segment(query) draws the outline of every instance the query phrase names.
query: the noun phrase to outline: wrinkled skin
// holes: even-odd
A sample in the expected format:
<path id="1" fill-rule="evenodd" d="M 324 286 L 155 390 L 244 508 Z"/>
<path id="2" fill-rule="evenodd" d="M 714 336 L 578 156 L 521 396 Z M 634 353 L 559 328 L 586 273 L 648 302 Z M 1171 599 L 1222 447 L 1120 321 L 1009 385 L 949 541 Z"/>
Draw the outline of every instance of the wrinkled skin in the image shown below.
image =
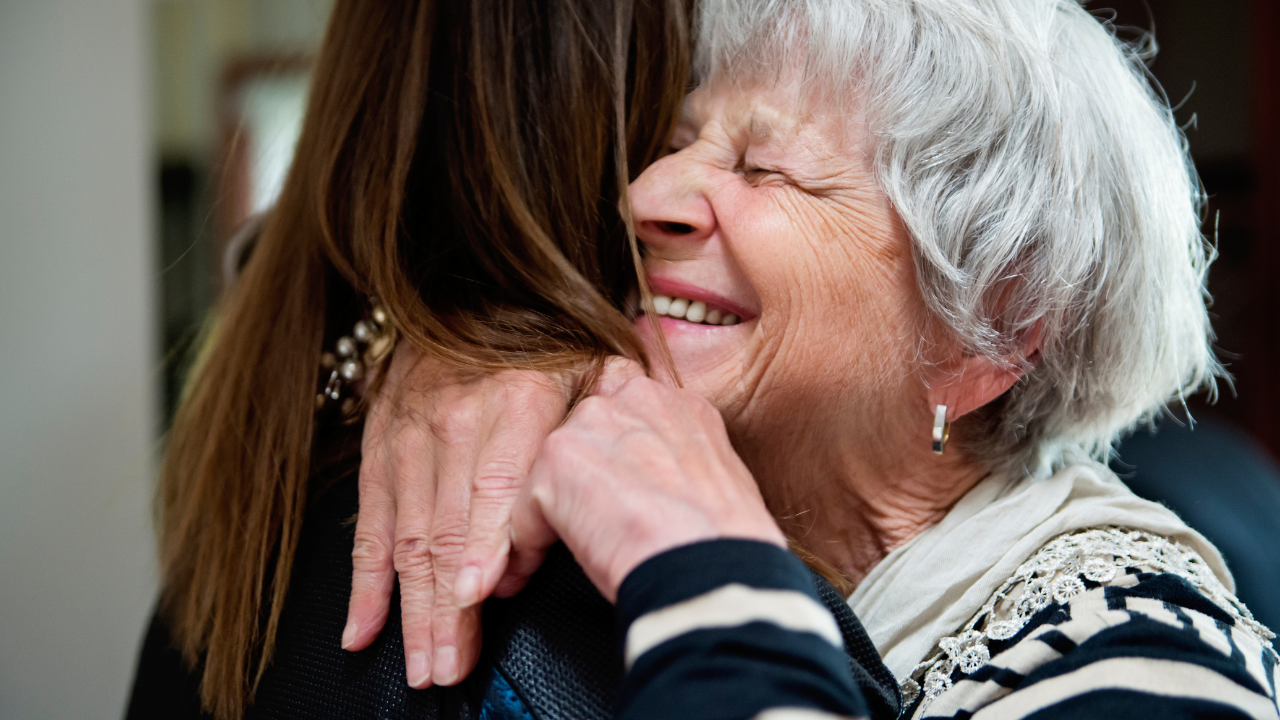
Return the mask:
<path id="1" fill-rule="evenodd" d="M 382 392 L 374 399 L 364 430 L 359 486 L 360 508 L 354 544 L 352 593 L 342 647 L 348 650 L 364 649 L 376 638 L 387 617 L 394 582 L 399 578 L 407 674 L 412 687 L 453 684 L 470 672 L 478 660 L 480 636 L 478 599 L 462 604 L 455 602 L 464 549 L 470 552 L 472 570 L 461 578 L 461 589 L 478 588 L 484 578 L 494 579 L 485 585 L 491 593 L 506 561 L 510 512 L 543 438 L 565 417 L 568 396 L 559 379 L 528 370 L 463 376 L 401 344 L 394 355 Z"/>
<path id="2" fill-rule="evenodd" d="M 665 548 L 710 537 L 739 536 L 778 542 L 777 525 L 761 522 L 763 509 L 815 554 L 857 582 L 881 557 L 935 522 L 987 472 L 984 464 L 957 448 L 938 458 L 930 449 L 933 408 L 945 404 L 953 421 L 997 398 L 1018 379 L 1018 370 L 968 353 L 946 334 L 934 335 L 918 289 L 909 237 L 874 177 L 872 136 L 858 116 L 804 106 L 794 83 L 768 86 L 699 89 L 690 97 L 673 153 L 647 169 L 630 188 L 634 217 L 647 251 L 645 271 L 655 292 L 731 308 L 743 321 L 733 326 L 708 326 L 665 317 L 659 322 L 688 393 L 640 378 L 599 390 L 559 431 L 532 422 L 506 435 L 521 458 L 537 456 L 523 493 L 507 488 L 502 500 L 514 502 L 516 552 L 510 568 L 494 543 L 464 550 L 460 566 L 482 568 L 479 593 L 456 593 L 454 604 L 468 608 L 494 590 L 510 591 L 528 576 L 553 538 L 563 538 L 599 589 L 610 598 L 629 569 Z M 418 518 L 433 516 L 425 497 L 476 492 L 462 474 L 399 473 L 398 477 L 422 489 L 402 493 Z M 442 451 L 472 457 L 463 444 L 404 438 L 401 448 L 437 457 Z M 648 318 L 640 317 L 636 326 L 652 357 L 660 357 Z M 549 395 L 542 395 L 542 420 L 564 411 Z M 437 627 L 459 618 L 437 601 Z M 475 641 L 472 632 L 440 631 L 436 637 Z M 373 424 L 366 428 L 366 447 L 384 442 Z M 444 598 L 450 582 L 442 571 L 433 595 Z M 390 580 L 368 596 L 387 603 Z M 412 622 L 428 624 L 422 615 L 406 616 L 406 647 Z M 714 420 L 694 395 L 719 412 Z M 680 522 L 656 522 L 671 512 Z M 365 464 L 388 460 L 366 454 Z M 399 394 L 395 381 L 383 393 Z M 759 491 L 744 491 L 748 479 Z"/>
<path id="3" fill-rule="evenodd" d="M 857 582 L 883 556 L 933 523 L 987 470 L 957 447 L 940 458 L 931 452 L 932 409 L 945 404 L 953 421 L 1003 394 L 1019 375 L 963 351 L 948 335 L 935 335 L 919 291 L 909 235 L 875 179 L 873 137 L 859 115 L 805 106 L 794 83 L 773 86 L 705 88 L 690 96 L 676 142 L 682 149 L 650 166 L 630 188 L 637 230 L 647 249 L 645 272 L 657 293 L 704 298 L 740 309 L 744 322 L 730 327 L 710 327 L 663 317 L 661 327 L 685 386 L 702 394 L 723 414 L 732 441 L 759 484 L 767 504 L 792 536 Z M 656 345 L 647 322 L 636 323 L 648 347 Z"/>
<path id="4" fill-rule="evenodd" d="M 786 540 L 766 507 L 751 474 L 732 447 L 719 413 L 699 393 L 672 387 L 644 376 L 638 363 L 616 358 L 592 396 L 580 403 L 566 422 L 550 434 L 543 443 L 512 516 L 513 559 L 507 575 L 522 584 L 540 564 L 549 546 L 562 539 L 597 589 L 612 602 L 623 579 L 643 561 L 669 549 L 704 540 L 727 537 L 757 540 L 786 548 Z"/>

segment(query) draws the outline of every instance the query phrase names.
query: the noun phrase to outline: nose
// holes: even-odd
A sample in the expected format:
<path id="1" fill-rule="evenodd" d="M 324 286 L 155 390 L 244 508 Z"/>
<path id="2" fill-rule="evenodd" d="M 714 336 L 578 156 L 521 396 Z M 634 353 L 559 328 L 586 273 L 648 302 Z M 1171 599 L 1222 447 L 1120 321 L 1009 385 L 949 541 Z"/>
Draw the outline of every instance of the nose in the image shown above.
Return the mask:
<path id="1" fill-rule="evenodd" d="M 650 247 L 656 249 L 677 249 L 681 245 L 704 241 L 712 235 L 717 223 L 714 211 L 704 191 L 705 179 L 694 161 L 677 153 L 659 160 L 644 171 L 631 185 L 630 194 L 633 216 L 638 236 Z"/>

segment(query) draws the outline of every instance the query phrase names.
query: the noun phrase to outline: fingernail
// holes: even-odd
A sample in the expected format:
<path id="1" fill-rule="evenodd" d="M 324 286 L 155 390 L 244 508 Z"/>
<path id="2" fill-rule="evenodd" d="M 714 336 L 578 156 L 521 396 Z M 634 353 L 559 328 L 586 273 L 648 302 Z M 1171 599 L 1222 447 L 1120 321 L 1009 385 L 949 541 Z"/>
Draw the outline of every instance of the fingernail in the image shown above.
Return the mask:
<path id="1" fill-rule="evenodd" d="M 353 621 L 349 621 L 345 627 L 341 641 L 341 649 L 347 650 L 354 641 L 354 640 L 358 631 L 358 625 Z"/>
<path id="2" fill-rule="evenodd" d="M 434 681 L 436 685 L 452 685 L 457 681 L 458 673 L 458 652 L 456 648 L 451 646 L 446 646 L 437 649 L 435 657 L 435 666 Z"/>
<path id="3" fill-rule="evenodd" d="M 426 652 L 418 651 L 410 653 L 407 662 L 407 678 L 410 686 L 416 688 L 422 688 L 431 680 L 431 665 Z"/>
<path id="4" fill-rule="evenodd" d="M 475 566 L 467 566 L 460 570 L 455 583 L 455 604 L 464 608 L 474 605 L 479 601 L 480 587 L 482 576 L 480 568 Z"/>

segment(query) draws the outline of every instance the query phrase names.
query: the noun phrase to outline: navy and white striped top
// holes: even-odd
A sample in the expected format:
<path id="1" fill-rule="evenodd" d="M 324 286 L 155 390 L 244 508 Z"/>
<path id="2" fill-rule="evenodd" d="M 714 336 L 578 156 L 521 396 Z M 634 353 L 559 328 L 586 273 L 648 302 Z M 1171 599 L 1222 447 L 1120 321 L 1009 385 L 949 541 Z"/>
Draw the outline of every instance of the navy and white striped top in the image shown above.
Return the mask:
<path id="1" fill-rule="evenodd" d="M 919 670 L 923 687 L 903 710 L 903 718 L 1052 719 L 1113 717 L 1206 718 L 1276 718 L 1280 666 L 1266 630 L 1174 572 L 1156 572 L 1147 567 L 1118 567 L 1111 573 L 1093 566 L 1089 575 L 1050 587 L 1033 586 L 1007 604 L 1018 604 L 1023 616 L 1009 634 L 968 629 L 942 641 L 939 656 Z M 625 637 L 627 672 L 619 697 L 618 718 L 710 719 L 864 718 L 868 708 L 852 679 L 835 623 L 815 594 L 807 567 L 786 551 L 764 543 L 719 540 L 677 548 L 647 561 L 630 574 L 619 590 L 618 609 Z"/>

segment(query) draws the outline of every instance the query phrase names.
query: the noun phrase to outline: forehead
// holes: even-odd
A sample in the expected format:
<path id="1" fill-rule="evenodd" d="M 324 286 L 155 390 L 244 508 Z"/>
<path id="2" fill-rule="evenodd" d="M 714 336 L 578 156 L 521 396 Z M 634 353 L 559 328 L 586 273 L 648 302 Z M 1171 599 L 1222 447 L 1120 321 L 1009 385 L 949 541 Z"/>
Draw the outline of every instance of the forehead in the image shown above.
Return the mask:
<path id="1" fill-rule="evenodd" d="M 750 85 L 726 83 L 700 87 L 687 97 L 682 114 L 682 126 L 695 136 L 703 136 L 707 129 L 736 144 L 771 147 L 792 152 L 802 147 L 810 158 L 844 155 L 864 148 L 869 135 L 861 113 L 823 104 L 806 97 L 796 82 L 759 83 Z"/>
<path id="2" fill-rule="evenodd" d="M 687 97 L 684 105 L 683 119 L 686 124 L 699 128 L 709 123 L 720 124 L 727 132 L 742 132 L 759 139 L 793 135 L 805 125 L 814 123 L 814 112 L 806 109 L 797 91 L 791 86 L 783 84 L 738 86 L 724 83 L 716 85 L 700 87 Z"/>

